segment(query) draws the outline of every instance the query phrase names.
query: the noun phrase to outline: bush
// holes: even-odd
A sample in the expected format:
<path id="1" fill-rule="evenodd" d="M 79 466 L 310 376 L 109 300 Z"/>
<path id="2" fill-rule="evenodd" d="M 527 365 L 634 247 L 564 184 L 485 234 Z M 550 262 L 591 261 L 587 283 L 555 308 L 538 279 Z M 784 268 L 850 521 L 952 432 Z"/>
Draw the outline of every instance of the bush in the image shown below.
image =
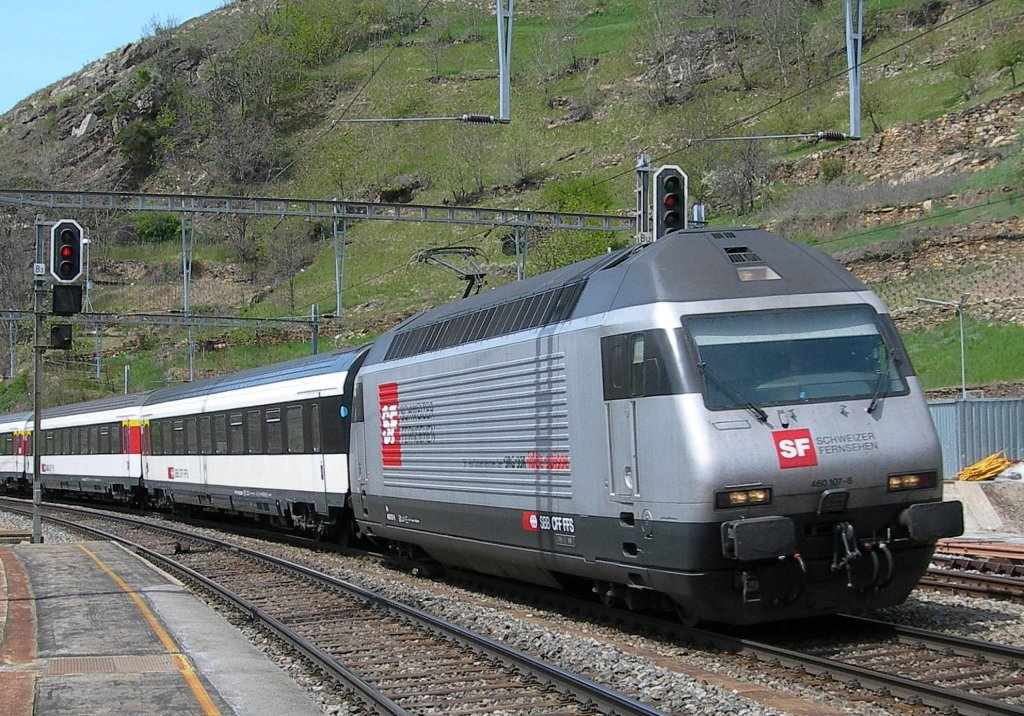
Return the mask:
<path id="1" fill-rule="evenodd" d="M 843 157 L 830 156 L 822 159 L 820 167 L 820 174 L 822 178 L 826 183 L 830 183 L 845 174 L 845 161 Z"/>
<path id="2" fill-rule="evenodd" d="M 163 212 L 143 212 L 135 215 L 132 221 L 132 228 L 137 237 L 144 241 L 163 242 L 174 240 L 180 235 L 180 221 L 177 215 Z"/>

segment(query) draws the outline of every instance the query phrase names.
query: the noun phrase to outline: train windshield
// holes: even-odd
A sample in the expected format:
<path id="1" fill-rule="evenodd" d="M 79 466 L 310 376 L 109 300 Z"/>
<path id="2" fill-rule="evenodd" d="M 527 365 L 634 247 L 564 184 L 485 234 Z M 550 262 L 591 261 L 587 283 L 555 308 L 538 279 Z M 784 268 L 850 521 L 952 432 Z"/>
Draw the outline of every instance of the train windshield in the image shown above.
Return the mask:
<path id="1" fill-rule="evenodd" d="M 881 332 L 877 314 L 869 307 L 858 306 L 729 314 L 687 318 L 685 322 L 698 353 L 708 407 L 712 409 L 738 408 L 835 400 L 870 399 L 873 405 L 884 396 L 907 393 L 907 388 L 896 352 L 891 350 Z"/>

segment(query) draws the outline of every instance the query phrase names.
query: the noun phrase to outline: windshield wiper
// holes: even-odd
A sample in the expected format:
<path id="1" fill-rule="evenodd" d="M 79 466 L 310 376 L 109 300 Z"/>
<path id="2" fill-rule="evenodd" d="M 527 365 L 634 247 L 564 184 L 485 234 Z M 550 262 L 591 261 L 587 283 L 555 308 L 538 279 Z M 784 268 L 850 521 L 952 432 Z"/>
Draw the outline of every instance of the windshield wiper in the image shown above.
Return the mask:
<path id="1" fill-rule="evenodd" d="M 736 390 L 719 379 L 711 369 L 707 365 L 705 361 L 698 364 L 703 375 L 719 389 L 741 407 L 749 411 L 762 423 L 767 424 L 768 420 L 768 415 L 763 409 L 753 402 L 740 395 Z"/>
<path id="2" fill-rule="evenodd" d="M 876 383 L 871 400 L 866 409 L 867 413 L 871 414 L 880 406 L 883 389 L 887 383 L 891 383 L 892 373 L 891 368 L 899 366 L 900 361 L 898 357 L 894 355 L 891 356 L 891 366 L 890 363 L 890 352 L 887 345 L 883 340 L 882 345 L 883 354 L 881 363 L 884 363 L 884 368 L 879 367 Z"/>

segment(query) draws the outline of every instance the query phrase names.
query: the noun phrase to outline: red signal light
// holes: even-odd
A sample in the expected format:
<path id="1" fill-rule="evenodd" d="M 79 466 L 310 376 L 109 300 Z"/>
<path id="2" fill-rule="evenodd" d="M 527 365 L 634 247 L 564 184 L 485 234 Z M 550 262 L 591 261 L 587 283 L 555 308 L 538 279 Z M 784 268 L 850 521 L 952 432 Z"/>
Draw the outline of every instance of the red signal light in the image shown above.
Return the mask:
<path id="1" fill-rule="evenodd" d="M 74 283 L 82 274 L 82 250 L 84 230 L 75 220 L 64 219 L 51 226 L 50 273 L 58 283 Z"/>

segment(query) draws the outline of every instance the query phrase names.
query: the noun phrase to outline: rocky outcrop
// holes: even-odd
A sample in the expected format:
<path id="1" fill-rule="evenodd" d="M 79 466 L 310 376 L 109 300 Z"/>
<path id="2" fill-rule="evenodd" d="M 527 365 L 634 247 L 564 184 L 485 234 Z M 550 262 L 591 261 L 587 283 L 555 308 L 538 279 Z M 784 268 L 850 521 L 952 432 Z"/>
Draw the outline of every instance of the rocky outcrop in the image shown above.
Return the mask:
<path id="1" fill-rule="evenodd" d="M 841 160 L 845 166 L 845 173 L 863 175 L 872 181 L 882 181 L 894 184 L 930 176 L 986 169 L 994 165 L 1017 139 L 1017 133 L 1024 125 L 1024 92 L 1018 92 L 964 110 L 947 114 L 935 119 L 895 126 L 862 141 L 850 143 L 811 154 L 796 162 L 779 167 L 775 175 L 779 181 L 803 185 L 814 183 L 822 178 L 821 161 L 827 157 Z"/>

